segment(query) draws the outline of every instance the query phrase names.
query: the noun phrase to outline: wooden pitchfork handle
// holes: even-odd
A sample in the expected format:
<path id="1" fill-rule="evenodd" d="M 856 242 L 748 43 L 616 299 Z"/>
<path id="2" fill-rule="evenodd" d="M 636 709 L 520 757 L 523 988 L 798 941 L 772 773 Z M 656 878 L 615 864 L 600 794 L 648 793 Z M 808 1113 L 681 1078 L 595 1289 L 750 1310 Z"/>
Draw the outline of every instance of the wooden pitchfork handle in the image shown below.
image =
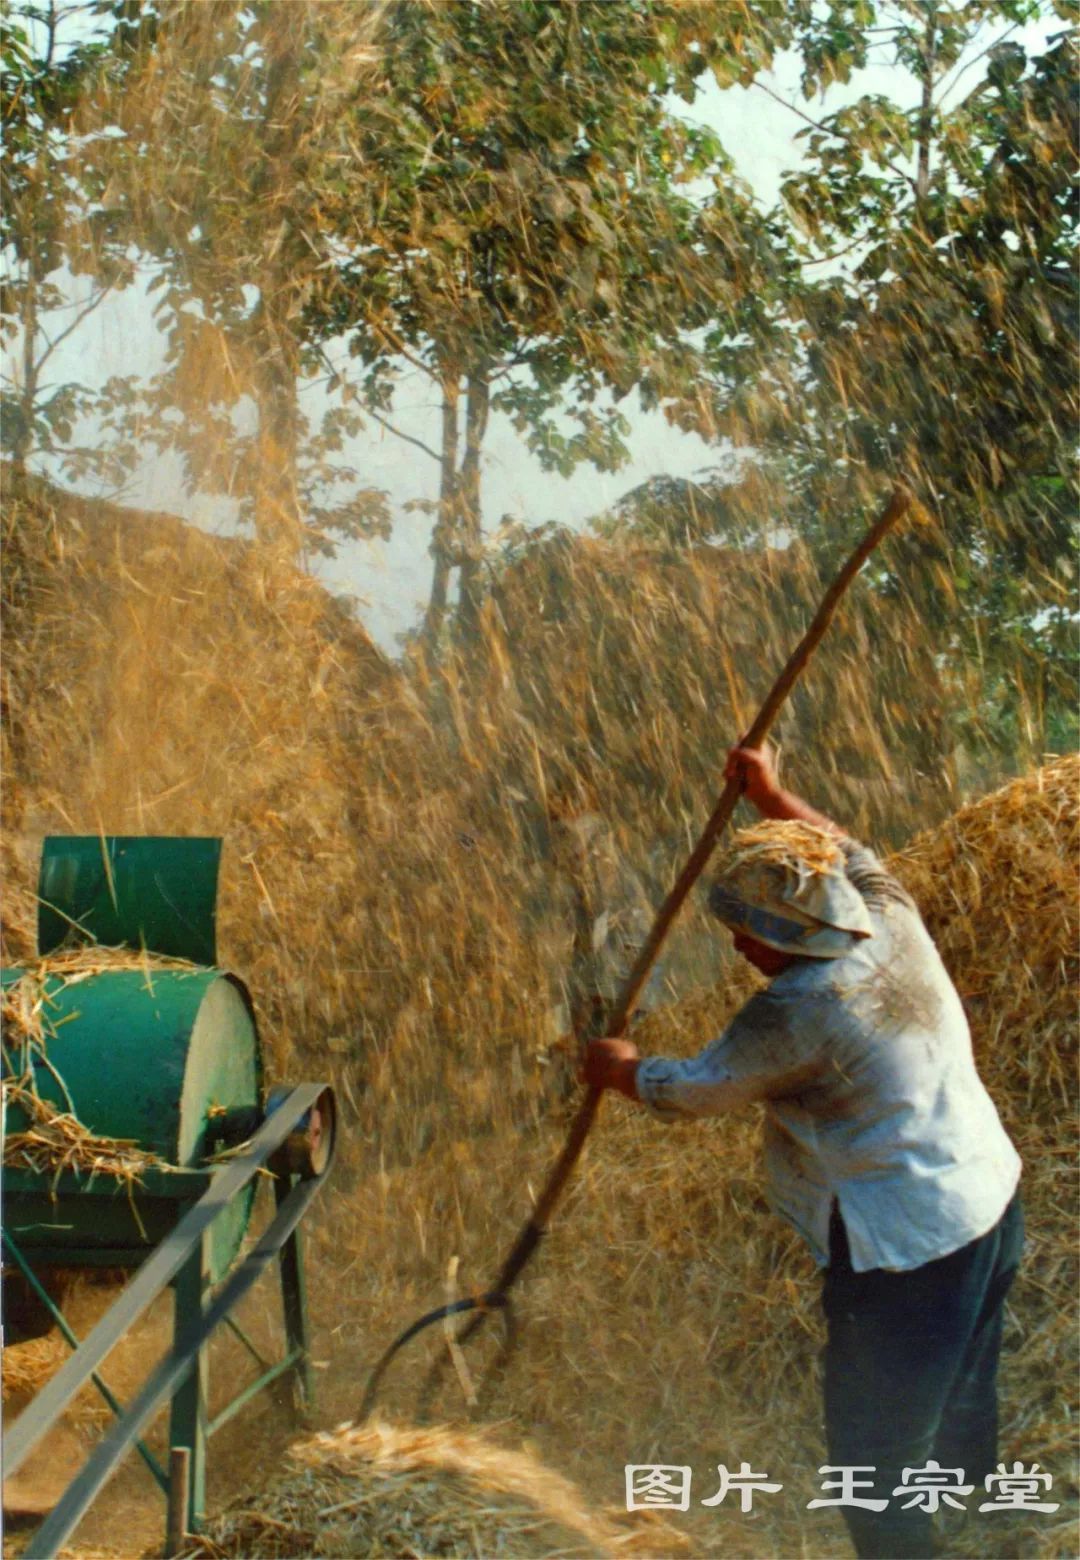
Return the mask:
<path id="1" fill-rule="evenodd" d="M 592 1127 L 603 1091 L 590 1085 L 571 1124 L 563 1149 L 491 1290 L 476 1299 L 455 1302 L 451 1308 L 442 1307 L 412 1325 L 385 1353 L 370 1376 L 360 1416 L 364 1418 L 371 1405 L 379 1379 L 399 1348 L 423 1328 L 453 1312 L 476 1311 L 461 1333 L 458 1342 L 468 1341 L 490 1311 L 508 1306 L 508 1293 L 543 1236 Z M 741 739 L 741 746 L 757 748 L 764 742 L 783 704 L 830 626 L 842 596 L 869 556 L 914 503 L 911 492 L 898 483 L 880 515 L 847 560 L 828 589 L 811 624 L 772 687 L 750 729 Z M 639 996 L 671 924 L 700 875 L 731 816 L 742 790 L 742 781 L 729 778 L 694 849 L 657 914 L 649 934 L 620 993 L 605 1032 L 605 1038 L 619 1038 L 625 1033 Z"/>

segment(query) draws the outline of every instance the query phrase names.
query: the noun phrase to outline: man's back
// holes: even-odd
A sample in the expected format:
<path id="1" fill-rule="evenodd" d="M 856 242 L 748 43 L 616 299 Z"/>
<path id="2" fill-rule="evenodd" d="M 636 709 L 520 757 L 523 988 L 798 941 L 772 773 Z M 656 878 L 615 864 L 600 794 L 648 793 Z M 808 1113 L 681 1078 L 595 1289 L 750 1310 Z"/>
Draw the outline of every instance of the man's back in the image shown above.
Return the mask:
<path id="1" fill-rule="evenodd" d="M 854 1268 L 909 1268 L 939 1257 L 983 1233 L 999 1218 L 1018 1181 L 1020 1163 L 975 1068 L 968 1027 L 958 995 L 911 900 L 870 851 L 845 840 L 845 870 L 869 908 L 875 932 L 839 960 L 797 960 L 744 1008 L 727 1032 L 732 1041 L 782 1033 L 789 1056 L 799 1058 L 801 1077 L 763 1090 L 768 1115 L 767 1155 L 775 1205 L 805 1234 L 821 1263 L 827 1259 L 829 1206 L 835 1195 L 847 1228 Z"/>

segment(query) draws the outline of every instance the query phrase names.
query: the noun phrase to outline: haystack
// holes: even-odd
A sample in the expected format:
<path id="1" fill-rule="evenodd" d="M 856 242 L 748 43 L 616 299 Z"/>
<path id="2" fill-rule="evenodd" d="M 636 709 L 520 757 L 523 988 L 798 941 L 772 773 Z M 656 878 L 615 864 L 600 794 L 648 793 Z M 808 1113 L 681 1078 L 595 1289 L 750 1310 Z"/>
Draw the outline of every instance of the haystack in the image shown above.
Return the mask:
<path id="1" fill-rule="evenodd" d="M 651 1515 L 629 1524 L 623 1515 L 595 1511 L 567 1478 L 544 1466 L 532 1452 L 501 1447 L 491 1436 L 443 1427 L 408 1430 L 376 1422 L 360 1428 L 349 1426 L 296 1443 L 290 1450 L 286 1472 L 215 1521 L 186 1555 L 234 1560 L 365 1556 L 417 1560 L 424 1556 L 515 1557 L 679 1554 L 688 1547 L 679 1533 Z"/>
<path id="2" fill-rule="evenodd" d="M 1080 934 L 1078 796 L 1080 789 L 1080 758 L 1066 757 L 962 810 L 942 826 L 917 837 L 894 864 L 918 904 L 966 1005 L 984 1072 L 1002 1084 L 1005 1104 L 1033 1106 L 1043 1118 L 1057 1105 L 1065 1111 L 1075 1098 L 1076 1019 L 1075 982 Z"/>
<path id="3" fill-rule="evenodd" d="M 539 1113 L 543 1094 L 534 1057 L 547 1030 L 547 960 L 522 908 L 548 898 L 544 869 L 484 767 L 487 756 L 464 714 L 458 669 L 397 668 L 386 661 L 347 612 L 296 566 L 251 545 L 203 535 L 172 517 L 118 509 L 35 483 L 4 510 L 3 927 L 6 956 L 21 963 L 33 954 L 37 862 L 45 833 L 221 834 L 224 838 L 218 924 L 219 956 L 254 992 L 270 1077 L 333 1076 L 344 1102 L 389 1162 L 408 1162 L 445 1131 L 452 1114 L 471 1127 L 505 1111 Z M 493 1043 L 515 1059 L 519 1077 L 511 1093 L 488 1090 L 483 1070 L 462 1064 L 489 1055 Z M 435 1090 L 430 1059 L 439 1053 L 453 1061 Z"/>

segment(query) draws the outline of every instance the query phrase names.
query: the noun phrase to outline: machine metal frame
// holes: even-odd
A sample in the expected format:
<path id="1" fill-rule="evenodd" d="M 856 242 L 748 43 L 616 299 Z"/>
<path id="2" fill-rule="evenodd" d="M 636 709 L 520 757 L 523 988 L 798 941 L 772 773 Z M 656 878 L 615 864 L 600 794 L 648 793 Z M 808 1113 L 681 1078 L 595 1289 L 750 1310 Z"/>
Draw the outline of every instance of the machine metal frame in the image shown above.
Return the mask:
<path id="1" fill-rule="evenodd" d="M 134 1444 L 169 1499 L 168 1532 L 174 1537 L 198 1530 L 203 1518 L 207 1440 L 258 1392 L 290 1373 L 299 1399 L 309 1404 L 312 1392 L 303 1265 L 298 1226 L 329 1171 L 333 1156 L 335 1109 L 333 1091 L 321 1083 L 307 1083 L 280 1094 L 248 1146 L 229 1163 L 212 1171 L 184 1171 L 203 1192 L 145 1261 L 106 1314 L 10 1428 L 2 1441 L 5 1475 L 13 1475 L 88 1380 L 95 1381 L 118 1417 L 30 1542 L 26 1554 L 50 1560 L 65 1543 L 121 1459 Z M 285 1357 L 265 1369 L 211 1420 L 208 1415 L 205 1344 L 221 1321 L 238 1330 L 231 1313 L 274 1259 L 279 1263 L 286 1341 Z M 97 1374 L 106 1355 L 170 1283 L 175 1292 L 174 1344 L 124 1410 Z M 276 1211 L 269 1225 L 211 1298 L 207 1274 L 207 1234 L 216 1217 L 265 1169 L 273 1173 Z M 170 1398 L 169 1475 L 139 1438 L 152 1416 Z M 4 1247 L 63 1328 L 69 1342 L 76 1341 L 7 1231 L 3 1232 Z M 48 1260 L 50 1253 L 35 1249 L 35 1258 Z"/>

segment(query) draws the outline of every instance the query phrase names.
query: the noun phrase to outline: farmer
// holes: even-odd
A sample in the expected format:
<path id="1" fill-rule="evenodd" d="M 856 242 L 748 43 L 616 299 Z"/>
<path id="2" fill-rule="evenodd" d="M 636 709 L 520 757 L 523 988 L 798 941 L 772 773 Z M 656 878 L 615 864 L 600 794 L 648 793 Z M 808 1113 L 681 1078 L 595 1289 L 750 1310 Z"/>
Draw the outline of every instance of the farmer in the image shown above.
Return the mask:
<path id="1" fill-rule="evenodd" d="M 964 1471 L 938 1482 L 973 1486 L 972 1504 L 988 1498 L 982 1482 L 997 1463 L 996 1375 L 1004 1301 L 1019 1261 L 1024 1231 L 1017 1187 L 1021 1164 L 974 1066 L 968 1027 L 956 992 L 910 897 L 873 854 L 780 785 L 767 752 L 735 747 L 725 769 L 767 821 L 735 835 L 710 892 L 710 908 L 734 935 L 734 948 L 770 979 L 718 1038 L 693 1059 L 641 1058 L 633 1042 L 595 1039 L 586 1053 L 585 1080 L 640 1102 L 662 1121 L 718 1114 L 756 1100 L 765 1104 L 767 1165 L 772 1205 L 804 1236 L 824 1274 L 823 1302 L 828 1334 L 823 1365 L 828 1462 L 836 1469 L 857 1469 L 849 1495 L 884 1507 L 847 1503 L 842 1507 L 858 1556 L 897 1559 L 935 1553 L 927 1500 L 897 1490 L 933 1459 L 941 1469 Z"/>

